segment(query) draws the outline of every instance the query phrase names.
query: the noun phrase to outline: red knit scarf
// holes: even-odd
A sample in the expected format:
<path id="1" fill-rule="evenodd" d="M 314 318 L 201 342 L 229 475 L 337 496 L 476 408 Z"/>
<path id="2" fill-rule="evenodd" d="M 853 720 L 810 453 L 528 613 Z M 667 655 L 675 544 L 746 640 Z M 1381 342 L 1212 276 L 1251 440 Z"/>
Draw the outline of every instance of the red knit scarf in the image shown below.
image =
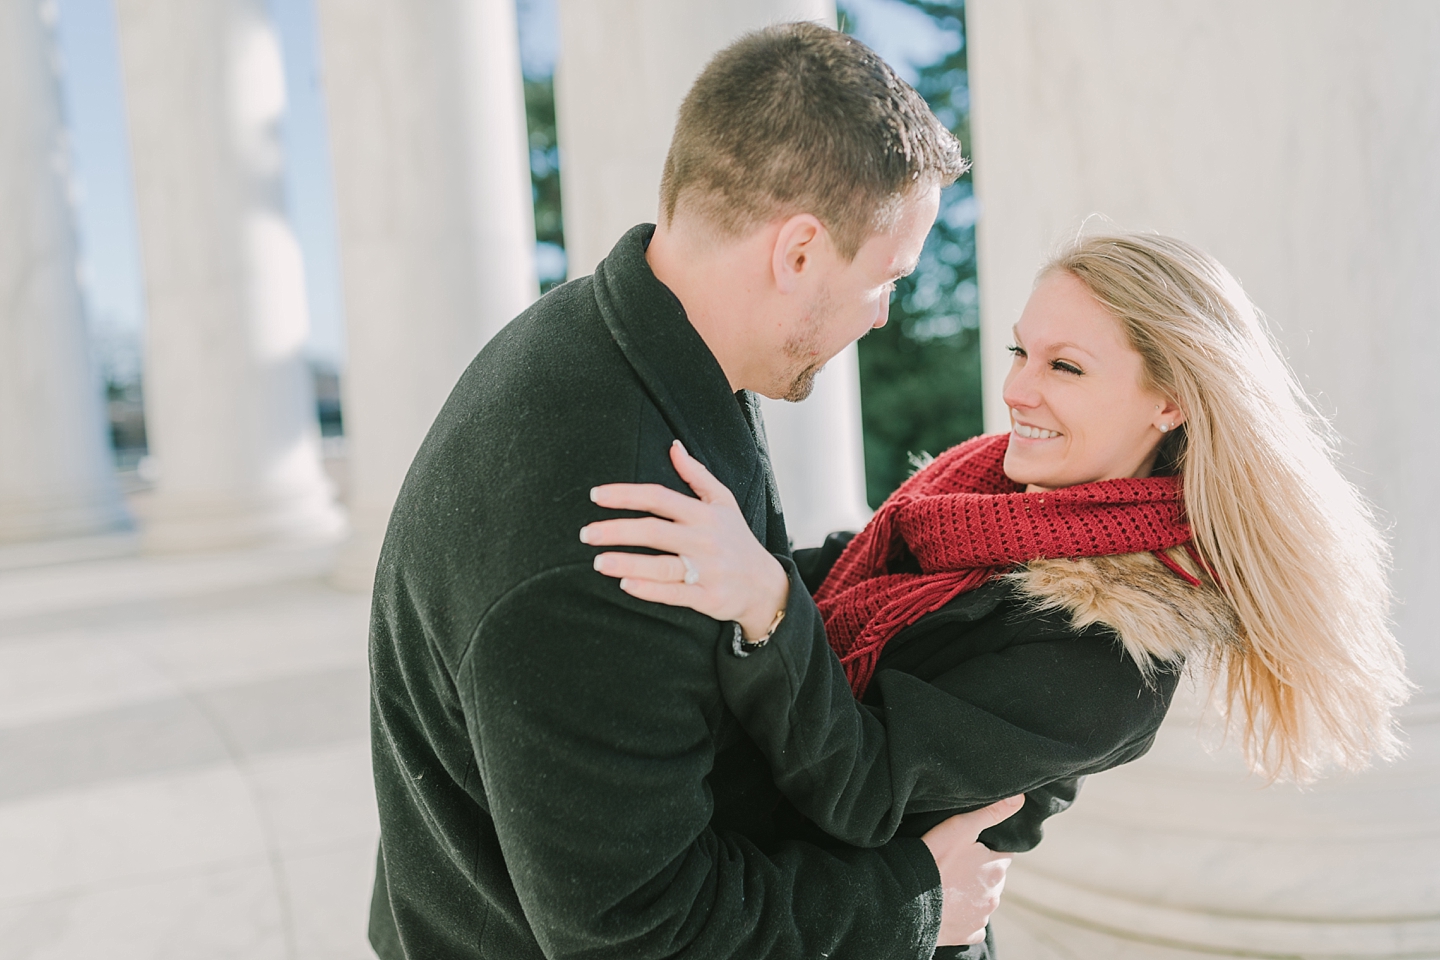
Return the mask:
<path id="1" fill-rule="evenodd" d="M 857 698 L 864 694 L 883 648 L 902 628 L 1020 563 L 1040 558 L 1074 558 L 1160 550 L 1188 542 L 1191 533 L 1183 517 L 1182 487 L 1177 477 L 1159 477 L 1102 481 L 1029 494 L 1005 476 L 1003 465 L 1009 434 L 980 436 L 951 449 L 908 480 L 884 503 L 866 527 L 846 547 L 815 596 L 832 647 L 839 656 Z M 907 549 L 918 562 L 921 573 L 889 573 L 887 567 Z"/>

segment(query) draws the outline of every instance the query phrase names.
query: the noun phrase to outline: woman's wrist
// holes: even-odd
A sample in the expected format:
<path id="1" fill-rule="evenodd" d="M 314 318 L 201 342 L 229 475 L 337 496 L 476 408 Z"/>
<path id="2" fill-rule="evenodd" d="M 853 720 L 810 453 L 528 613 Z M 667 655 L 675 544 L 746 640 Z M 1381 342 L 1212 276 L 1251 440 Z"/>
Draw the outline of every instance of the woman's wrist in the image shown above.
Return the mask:
<path id="1" fill-rule="evenodd" d="M 757 600 L 743 616 L 737 619 L 746 642 L 754 642 L 767 635 L 780 612 L 787 606 L 790 583 L 784 568 L 773 556 L 767 555 L 769 563 L 765 565 L 761 588 L 756 591 Z"/>

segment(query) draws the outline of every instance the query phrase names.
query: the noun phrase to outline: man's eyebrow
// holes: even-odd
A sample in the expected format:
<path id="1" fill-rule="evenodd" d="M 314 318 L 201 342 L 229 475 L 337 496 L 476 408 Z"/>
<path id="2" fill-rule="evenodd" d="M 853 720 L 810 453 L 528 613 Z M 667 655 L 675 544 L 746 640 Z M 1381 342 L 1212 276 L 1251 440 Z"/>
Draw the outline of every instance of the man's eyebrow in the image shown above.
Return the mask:
<path id="1" fill-rule="evenodd" d="M 895 274 L 896 279 L 902 278 L 911 274 L 918 268 L 918 258 L 907 265 L 898 269 Z"/>

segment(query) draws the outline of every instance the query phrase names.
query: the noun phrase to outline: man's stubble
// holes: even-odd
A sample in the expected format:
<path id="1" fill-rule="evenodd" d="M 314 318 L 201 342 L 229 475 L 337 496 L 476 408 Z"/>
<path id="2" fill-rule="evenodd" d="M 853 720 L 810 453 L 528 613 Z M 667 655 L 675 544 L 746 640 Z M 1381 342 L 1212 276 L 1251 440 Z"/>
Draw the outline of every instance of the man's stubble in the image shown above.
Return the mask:
<path id="1" fill-rule="evenodd" d="M 821 347 L 821 332 L 832 311 L 828 293 L 823 291 L 809 309 L 803 325 L 783 346 L 782 353 L 791 362 L 794 372 L 788 375 L 788 383 L 781 395 L 781 399 L 795 403 L 805 400 L 813 392 L 815 379 L 829 360 L 813 360 Z"/>

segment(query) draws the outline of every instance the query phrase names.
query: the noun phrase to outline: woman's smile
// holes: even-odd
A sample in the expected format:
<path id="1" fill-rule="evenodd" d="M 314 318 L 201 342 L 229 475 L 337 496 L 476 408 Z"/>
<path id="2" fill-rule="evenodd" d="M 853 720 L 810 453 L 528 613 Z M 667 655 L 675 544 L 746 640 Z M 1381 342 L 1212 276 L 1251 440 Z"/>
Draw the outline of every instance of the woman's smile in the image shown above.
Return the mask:
<path id="1" fill-rule="evenodd" d="M 1020 438 L 1039 441 L 1055 439 L 1063 436 L 1059 431 L 1051 430 L 1025 423 L 1018 418 L 1018 411 L 1011 410 L 1012 416 L 1013 433 Z"/>

